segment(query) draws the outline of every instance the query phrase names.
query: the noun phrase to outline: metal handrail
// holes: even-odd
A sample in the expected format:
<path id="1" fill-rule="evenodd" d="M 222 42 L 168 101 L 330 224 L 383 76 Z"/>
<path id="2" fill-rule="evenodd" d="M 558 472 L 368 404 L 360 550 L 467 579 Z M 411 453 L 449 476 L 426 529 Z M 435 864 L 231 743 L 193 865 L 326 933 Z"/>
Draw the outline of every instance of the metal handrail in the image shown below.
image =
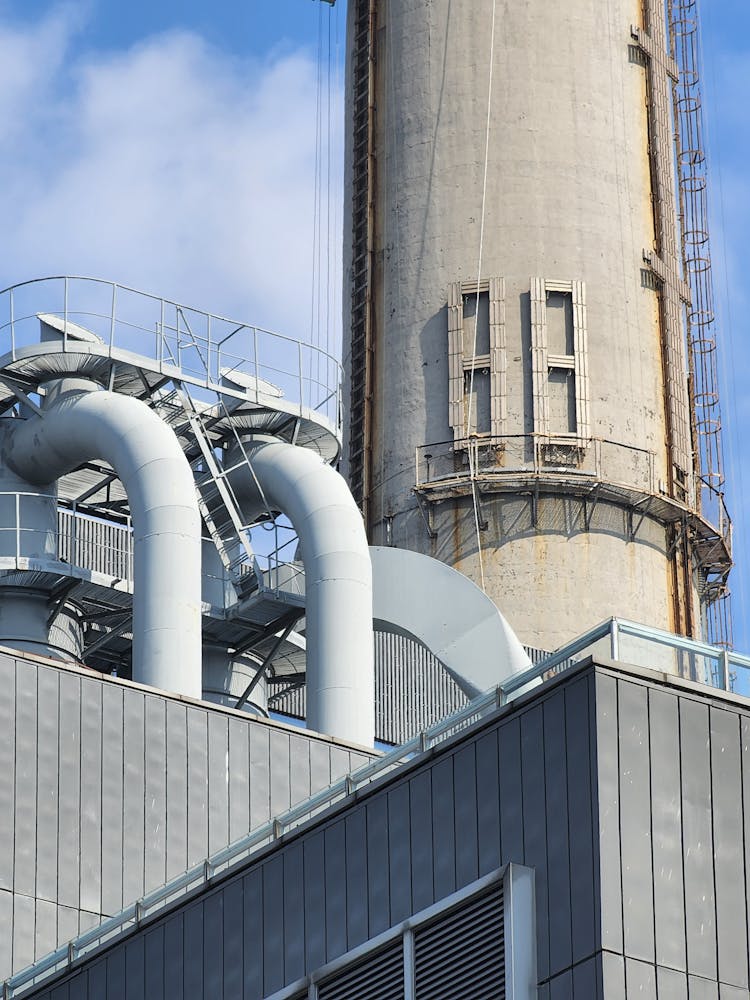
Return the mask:
<path id="1" fill-rule="evenodd" d="M 497 686 L 386 754 L 369 762 L 338 781 L 272 819 L 234 843 L 226 846 L 164 885 L 156 889 L 40 960 L 5 980 L 2 997 L 8 1000 L 18 995 L 18 991 L 63 969 L 104 942 L 161 910 L 177 897 L 200 887 L 221 871 L 248 858 L 310 818 L 318 811 L 352 795 L 372 782 L 454 735 L 489 712 L 511 701 L 530 684 L 562 666 L 564 670 L 575 665 L 577 656 L 597 642 L 607 639 L 613 660 L 620 658 L 620 637 L 631 636 L 654 644 L 705 657 L 750 671 L 750 658 L 705 643 L 625 620 L 613 618 L 598 625 L 525 671 L 510 675 Z M 717 687 L 729 689 L 731 677 L 727 669 L 716 674 L 724 682 Z"/>

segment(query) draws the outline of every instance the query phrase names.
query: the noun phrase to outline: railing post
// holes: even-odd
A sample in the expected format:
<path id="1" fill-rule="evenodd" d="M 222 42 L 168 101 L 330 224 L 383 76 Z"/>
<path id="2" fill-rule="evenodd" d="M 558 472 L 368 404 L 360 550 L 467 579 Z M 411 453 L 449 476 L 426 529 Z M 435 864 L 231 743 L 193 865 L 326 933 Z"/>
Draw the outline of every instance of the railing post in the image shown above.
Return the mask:
<path id="1" fill-rule="evenodd" d="M 10 312 L 11 348 L 11 353 L 13 358 L 15 359 L 15 335 L 14 312 L 14 292 L 12 287 L 9 294 L 10 296 L 9 306 Z"/>
<path id="2" fill-rule="evenodd" d="M 723 687 L 726 692 L 730 691 L 730 667 L 729 652 L 727 649 L 723 649 L 720 655 L 721 660 Z"/>
<path id="3" fill-rule="evenodd" d="M 77 506 L 74 501 L 72 512 L 72 521 L 70 539 L 70 561 L 73 566 L 78 566 L 80 565 L 78 557 L 77 546 Z"/>
<path id="4" fill-rule="evenodd" d="M 117 285 L 113 283 L 112 288 L 112 299 L 110 323 L 110 355 L 113 348 L 114 343 L 116 316 L 117 289 Z"/>
<path id="5" fill-rule="evenodd" d="M 20 494 L 16 492 L 15 497 L 15 511 L 16 533 L 16 560 L 20 560 Z"/>
<path id="6" fill-rule="evenodd" d="M 64 319 L 63 342 L 63 350 L 67 351 L 67 337 L 68 315 L 68 284 L 69 280 L 67 276 L 64 279 Z"/>
<path id="7" fill-rule="evenodd" d="M 303 395 L 304 390 L 303 379 L 303 368 L 302 349 L 302 345 L 299 340 L 297 344 L 298 350 L 298 372 L 300 407 L 300 416 L 302 413 L 302 409 L 304 400 Z M 312 388 L 311 390 L 311 398 L 312 396 Z"/>
<path id="8" fill-rule="evenodd" d="M 612 618 L 610 625 L 610 647 L 611 659 L 615 661 L 619 659 L 619 624 L 617 618 Z"/>

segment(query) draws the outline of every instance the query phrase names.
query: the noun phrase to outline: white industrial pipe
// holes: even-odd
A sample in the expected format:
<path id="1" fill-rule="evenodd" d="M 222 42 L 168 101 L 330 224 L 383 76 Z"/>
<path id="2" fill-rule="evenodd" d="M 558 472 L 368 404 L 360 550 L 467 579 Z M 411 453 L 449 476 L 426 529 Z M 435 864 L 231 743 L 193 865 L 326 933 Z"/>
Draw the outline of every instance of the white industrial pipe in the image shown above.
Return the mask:
<path id="1" fill-rule="evenodd" d="M 200 699 L 201 695 L 201 527 L 192 473 L 173 431 L 143 403 L 130 397 L 101 390 L 92 382 L 80 379 L 64 379 L 50 383 L 42 414 L 14 422 L 3 459 L 16 473 L 35 485 L 51 483 L 85 462 L 96 459 L 108 462 L 119 476 L 129 500 L 134 533 L 133 678 L 139 682 Z"/>
<path id="2" fill-rule="evenodd" d="M 372 574 L 368 546 L 361 515 L 343 478 L 314 452 L 261 436 L 243 441 L 243 447 L 269 506 L 287 515 L 298 534 L 305 572 L 307 661 L 306 666 L 306 715 L 309 728 L 343 739 L 372 747 L 374 740 L 374 679 L 372 609 Z M 236 449 L 228 458 L 228 467 L 239 465 L 229 478 L 247 520 L 264 508 L 255 480 Z"/>

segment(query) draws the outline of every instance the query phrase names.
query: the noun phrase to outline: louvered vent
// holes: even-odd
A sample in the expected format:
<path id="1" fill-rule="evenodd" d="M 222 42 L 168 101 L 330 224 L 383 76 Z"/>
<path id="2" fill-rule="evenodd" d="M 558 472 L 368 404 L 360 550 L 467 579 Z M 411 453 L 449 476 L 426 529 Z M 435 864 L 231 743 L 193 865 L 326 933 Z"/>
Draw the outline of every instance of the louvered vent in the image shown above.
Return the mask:
<path id="1" fill-rule="evenodd" d="M 395 943 L 325 981 L 318 987 L 318 1000 L 404 1000 L 404 976 L 402 940 L 398 939 Z"/>
<path id="2" fill-rule="evenodd" d="M 502 886 L 497 886 L 493 891 L 461 908 L 451 912 L 415 933 L 415 998 L 419 1000 L 505 1000 L 505 986 L 504 912 Z"/>

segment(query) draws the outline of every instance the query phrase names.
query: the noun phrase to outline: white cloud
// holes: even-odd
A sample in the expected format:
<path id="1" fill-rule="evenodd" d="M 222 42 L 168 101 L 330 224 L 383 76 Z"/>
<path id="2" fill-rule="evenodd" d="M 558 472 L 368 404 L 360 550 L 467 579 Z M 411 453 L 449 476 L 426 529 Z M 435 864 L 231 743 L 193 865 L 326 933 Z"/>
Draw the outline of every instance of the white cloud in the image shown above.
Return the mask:
<path id="1" fill-rule="evenodd" d="M 288 54 L 268 63 L 234 58 L 215 49 L 195 34 L 180 32 L 148 38 L 132 49 L 111 54 L 83 54 L 76 45 L 77 9 L 70 6 L 25 29 L 0 24 L 0 213 L 3 222 L 0 249 L 0 285 L 47 273 L 79 273 L 106 277 L 205 308 L 302 336 L 309 333 L 316 138 L 316 66 L 306 53 Z"/>

